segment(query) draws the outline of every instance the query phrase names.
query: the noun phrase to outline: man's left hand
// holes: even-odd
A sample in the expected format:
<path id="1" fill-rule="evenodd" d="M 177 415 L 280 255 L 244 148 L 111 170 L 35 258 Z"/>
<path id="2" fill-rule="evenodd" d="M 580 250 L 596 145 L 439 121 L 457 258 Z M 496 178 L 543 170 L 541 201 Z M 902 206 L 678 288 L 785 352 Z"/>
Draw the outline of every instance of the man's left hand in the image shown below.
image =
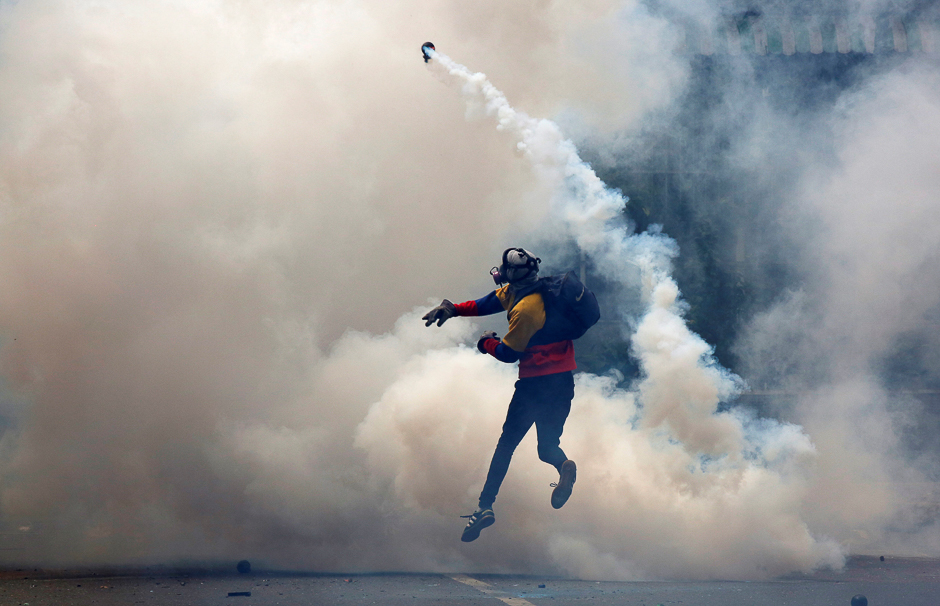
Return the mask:
<path id="1" fill-rule="evenodd" d="M 481 353 L 487 353 L 482 344 L 488 339 L 498 339 L 497 333 L 493 331 L 485 331 L 482 335 L 478 341 L 477 345 L 478 349 Z"/>

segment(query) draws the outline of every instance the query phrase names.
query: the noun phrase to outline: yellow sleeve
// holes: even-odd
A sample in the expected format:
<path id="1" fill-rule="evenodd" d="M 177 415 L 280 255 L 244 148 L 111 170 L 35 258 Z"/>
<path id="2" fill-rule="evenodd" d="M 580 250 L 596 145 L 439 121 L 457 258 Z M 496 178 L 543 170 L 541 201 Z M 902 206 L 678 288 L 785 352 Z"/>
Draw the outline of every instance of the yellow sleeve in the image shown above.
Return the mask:
<path id="1" fill-rule="evenodd" d="M 502 342 L 515 351 L 520 353 L 525 351 L 529 341 L 534 334 L 544 326 L 546 317 L 543 299 L 540 293 L 531 293 L 514 306 L 509 313 L 509 328 Z"/>

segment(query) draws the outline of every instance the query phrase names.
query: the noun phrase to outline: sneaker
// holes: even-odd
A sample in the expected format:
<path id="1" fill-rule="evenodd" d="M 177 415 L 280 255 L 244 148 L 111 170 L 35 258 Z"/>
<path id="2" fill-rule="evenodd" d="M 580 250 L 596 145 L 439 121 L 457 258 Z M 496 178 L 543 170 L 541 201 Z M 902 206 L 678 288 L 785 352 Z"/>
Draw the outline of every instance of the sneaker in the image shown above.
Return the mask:
<path id="1" fill-rule="evenodd" d="M 559 509 L 566 503 L 570 496 L 576 479 L 576 463 L 571 460 L 567 460 L 562 464 L 559 481 L 550 485 L 554 487 L 551 497 L 552 508 Z"/>
<path id="2" fill-rule="evenodd" d="M 480 509 L 472 514 L 460 517 L 465 518 L 469 518 L 469 521 L 463 532 L 461 539 L 464 542 L 472 542 L 478 538 L 482 530 L 492 525 L 495 521 L 495 516 L 492 509 Z"/>

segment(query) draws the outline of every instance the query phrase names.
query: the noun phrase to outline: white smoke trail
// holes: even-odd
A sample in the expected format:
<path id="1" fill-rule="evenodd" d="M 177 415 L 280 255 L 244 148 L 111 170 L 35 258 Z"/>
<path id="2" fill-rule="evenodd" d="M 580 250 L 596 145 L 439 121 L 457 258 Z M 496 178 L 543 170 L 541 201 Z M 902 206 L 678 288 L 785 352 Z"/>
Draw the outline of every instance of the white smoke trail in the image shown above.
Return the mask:
<path id="1" fill-rule="evenodd" d="M 631 514 L 613 503 L 629 503 L 633 513 L 667 535 L 674 536 L 676 527 L 687 530 L 687 544 L 671 548 L 636 547 L 637 536 L 656 539 L 628 523 L 629 530 L 596 527 L 588 536 L 559 534 L 550 540 L 550 552 L 564 570 L 584 575 L 624 577 L 641 570 L 682 571 L 693 576 L 723 575 L 752 577 L 792 569 L 842 565 L 842 550 L 830 540 L 813 536 L 800 512 L 815 458 L 815 447 L 799 427 L 750 417 L 740 412 L 718 412 L 718 406 L 741 390 L 741 380 L 715 362 L 711 347 L 689 329 L 682 317 L 683 307 L 676 282 L 670 277 L 670 260 L 676 253 L 674 241 L 659 233 L 633 235 L 620 219 L 627 199 L 601 181 L 554 122 L 531 117 L 514 109 L 503 94 L 482 73 L 474 73 L 438 51 L 432 53 L 431 67 L 442 79 L 458 85 L 467 103 L 468 117 L 489 116 L 496 118 L 498 130 L 508 134 L 550 193 L 554 220 L 606 278 L 622 284 L 640 283 L 646 308 L 632 335 L 632 352 L 640 360 L 643 376 L 632 394 L 619 392 L 599 379 L 582 375 L 578 387 L 589 394 L 576 396 L 576 408 L 591 410 L 591 423 L 573 414 L 565 442 L 604 471 L 585 466 L 581 486 L 591 477 L 607 487 L 594 486 L 593 512 L 581 510 L 587 520 L 628 519 Z M 645 551 L 648 559 L 640 564 L 626 554 Z M 693 560 L 717 553 L 715 565 Z M 724 527 L 719 532 L 702 531 L 702 526 Z M 624 321 L 627 310 L 616 310 Z"/>
<path id="2" fill-rule="evenodd" d="M 639 388 L 646 411 L 644 423 L 655 427 L 668 420 L 673 431 L 681 441 L 709 454 L 740 451 L 739 431 L 724 417 L 714 416 L 718 403 L 734 395 L 739 388 L 738 379 L 714 363 L 709 346 L 688 329 L 682 318 L 678 287 L 670 275 L 670 262 L 676 250 L 674 241 L 662 234 L 631 235 L 621 218 L 627 199 L 619 192 L 608 187 L 580 157 L 573 143 L 565 137 L 556 123 L 546 119 L 536 119 L 514 109 L 503 94 L 481 73 L 473 73 L 444 54 L 432 50 L 432 67 L 458 83 L 468 106 L 468 115 L 481 114 L 497 118 L 497 130 L 507 133 L 516 140 L 516 147 L 531 164 L 552 196 L 553 215 L 583 253 L 588 255 L 602 274 L 621 284 L 633 283 L 638 268 L 648 312 L 637 329 L 633 343 L 635 351 L 642 362 L 646 376 Z M 624 317 L 626 310 L 616 310 Z"/>

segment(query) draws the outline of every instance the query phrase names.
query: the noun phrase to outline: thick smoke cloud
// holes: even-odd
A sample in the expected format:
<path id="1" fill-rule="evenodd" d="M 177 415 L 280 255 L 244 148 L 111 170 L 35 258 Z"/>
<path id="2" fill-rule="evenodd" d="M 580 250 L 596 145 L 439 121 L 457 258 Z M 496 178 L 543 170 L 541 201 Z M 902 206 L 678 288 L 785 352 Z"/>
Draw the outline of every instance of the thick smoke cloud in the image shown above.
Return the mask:
<path id="1" fill-rule="evenodd" d="M 898 511 L 896 495 L 879 483 L 898 469 L 890 456 L 897 440 L 880 422 L 899 423 L 869 375 L 850 372 L 885 351 L 873 347 L 818 384 L 797 419 L 805 428 L 715 409 L 741 387 L 682 321 L 682 301 L 669 273 L 674 247 L 659 235 L 596 241 L 605 224 L 560 212 L 559 183 L 481 112 L 465 120 L 464 99 L 425 71 L 416 46 L 427 38 L 482 72 L 531 116 L 557 116 L 578 132 L 629 130 L 680 96 L 689 66 L 666 51 L 681 38 L 669 21 L 638 4 L 600 1 L 538 8 L 495 3 L 425 2 L 413 10 L 379 2 L 101 3 L 87 6 L 53 2 L 0 4 L 0 325 L 5 429 L 0 440 L 0 521 L 22 533 L 6 561 L 82 565 L 241 559 L 281 567 L 326 570 L 436 570 L 553 572 L 592 578 L 681 577 L 752 578 L 840 563 L 849 533 L 876 533 Z M 473 546 L 459 544 L 460 519 L 474 505 L 511 392 L 514 372 L 468 347 L 482 327 L 458 319 L 432 331 L 417 321 L 427 301 L 476 297 L 490 287 L 485 271 L 505 246 L 531 241 L 560 256 L 578 245 L 625 293 L 615 313 L 642 364 L 645 380 L 625 391 L 614 376 L 581 375 L 564 445 L 580 463 L 576 495 L 560 513 L 547 507 L 551 469 L 537 460 L 531 435 L 521 444 L 497 506 L 498 524 Z M 867 308 L 826 264 L 803 291 L 755 319 L 741 346 L 756 378 L 765 362 L 793 368 L 794 381 L 812 371 L 806 357 L 780 358 L 772 343 L 783 335 L 824 359 L 826 339 L 856 335 L 843 310 Z M 863 89 L 838 117 L 841 149 L 888 143 L 915 108 L 925 120 L 916 158 L 928 158 L 932 80 L 908 72 Z M 894 265 L 864 265 L 842 216 L 853 212 L 846 189 L 875 202 L 864 182 L 879 159 L 841 155 L 845 171 L 807 174 L 807 190 L 789 210 L 819 220 L 838 237 L 806 239 L 833 257 L 850 256 L 859 269 L 900 267 L 911 280 L 930 246 L 896 257 Z M 929 297 L 914 304 L 877 343 L 887 343 L 931 310 Z M 887 114 L 871 141 L 852 125 Z M 912 188 L 927 213 L 936 183 Z M 879 93 L 903 85 L 922 94 L 891 97 Z M 878 448 L 847 449 L 860 436 Z M 858 499 L 825 500 L 840 489 Z"/>
<path id="2" fill-rule="evenodd" d="M 761 396 L 763 411 L 803 425 L 818 449 L 817 477 L 804 508 L 811 528 L 823 529 L 853 552 L 937 554 L 939 544 L 934 523 L 937 499 L 938 455 L 936 402 L 940 290 L 930 269 L 938 255 L 938 233 L 928 215 L 935 214 L 939 190 L 936 141 L 938 124 L 936 35 L 938 10 L 933 3 L 730 3 L 719 7 L 661 6 L 674 20 L 724 24 L 760 17 L 765 24 L 832 19 L 854 25 L 870 20 L 872 53 L 766 57 L 744 53 L 703 62 L 704 84 L 646 126 L 657 136 L 668 133 L 689 171 L 700 171 L 683 184 L 691 190 L 712 171 L 729 176 L 716 195 L 690 195 L 694 220 L 724 225 L 725 260 L 764 302 L 742 318 L 734 350 L 735 368 Z M 608 145 L 596 155 L 610 163 L 635 161 L 638 152 Z M 708 266 L 685 264 L 685 277 L 709 283 Z M 683 256 L 698 254 L 683 248 Z"/>
<path id="3" fill-rule="evenodd" d="M 489 266 L 510 237 L 546 214 L 531 173 L 489 123 L 466 124 L 461 100 L 424 71 L 416 46 L 429 36 L 462 41 L 464 53 L 501 68 L 517 96 L 552 114 L 571 90 L 600 90 L 602 82 L 629 82 L 578 69 L 593 57 L 567 49 L 610 16 L 615 4 L 527 12 L 457 8 L 448 3 L 423 3 L 418 14 L 383 3 L 96 3 L 2 3 L 0 30 L 0 175 L 4 405 L 2 517 L 6 526 L 25 532 L 9 560 L 71 565 L 253 556 L 277 565 L 335 569 L 400 567 L 413 554 L 409 568 L 437 569 L 454 560 L 453 532 L 467 500 L 450 500 L 446 528 L 419 516 L 409 524 L 417 535 L 409 547 L 395 530 L 389 496 L 367 470 L 368 453 L 355 445 L 357 428 L 417 356 L 470 338 L 405 330 L 405 336 L 371 337 L 361 331 L 387 335 L 398 317 L 437 292 L 457 299 L 486 292 Z M 473 404 L 485 395 L 485 374 L 475 387 L 435 392 L 434 406 L 450 416 L 474 413 L 472 436 L 482 450 L 486 412 Z M 538 50 L 507 64 L 513 44 Z M 513 565 L 523 569 L 531 558 L 516 554 Z M 501 397 L 510 383 L 503 368 Z"/>
<path id="4" fill-rule="evenodd" d="M 939 188 L 937 136 L 940 132 L 940 83 L 934 70 L 916 65 L 874 78 L 860 91 L 847 96 L 831 117 L 838 155 L 834 170 L 806 172 L 801 193 L 785 212 L 796 223 L 814 225 L 812 230 L 795 230 L 810 262 L 805 268 L 803 287 L 754 319 L 740 344 L 749 370 L 757 381 L 804 391 L 788 414 L 805 426 L 820 448 L 820 481 L 808 509 L 864 550 L 877 546 L 920 553 L 936 553 L 938 538 L 932 526 L 924 527 L 924 507 L 936 499 L 937 452 L 932 448 L 917 453 L 917 459 L 906 455 L 915 434 L 931 429 L 936 422 L 909 393 L 936 386 L 936 369 L 923 367 L 937 347 L 936 311 L 940 302 L 940 284 L 931 268 L 940 255 L 940 232 L 927 216 L 935 213 Z M 924 355 L 911 355 L 904 340 L 912 334 L 923 343 Z M 903 355 L 901 376 L 889 368 Z M 894 531 L 885 531 L 886 517 Z"/>

